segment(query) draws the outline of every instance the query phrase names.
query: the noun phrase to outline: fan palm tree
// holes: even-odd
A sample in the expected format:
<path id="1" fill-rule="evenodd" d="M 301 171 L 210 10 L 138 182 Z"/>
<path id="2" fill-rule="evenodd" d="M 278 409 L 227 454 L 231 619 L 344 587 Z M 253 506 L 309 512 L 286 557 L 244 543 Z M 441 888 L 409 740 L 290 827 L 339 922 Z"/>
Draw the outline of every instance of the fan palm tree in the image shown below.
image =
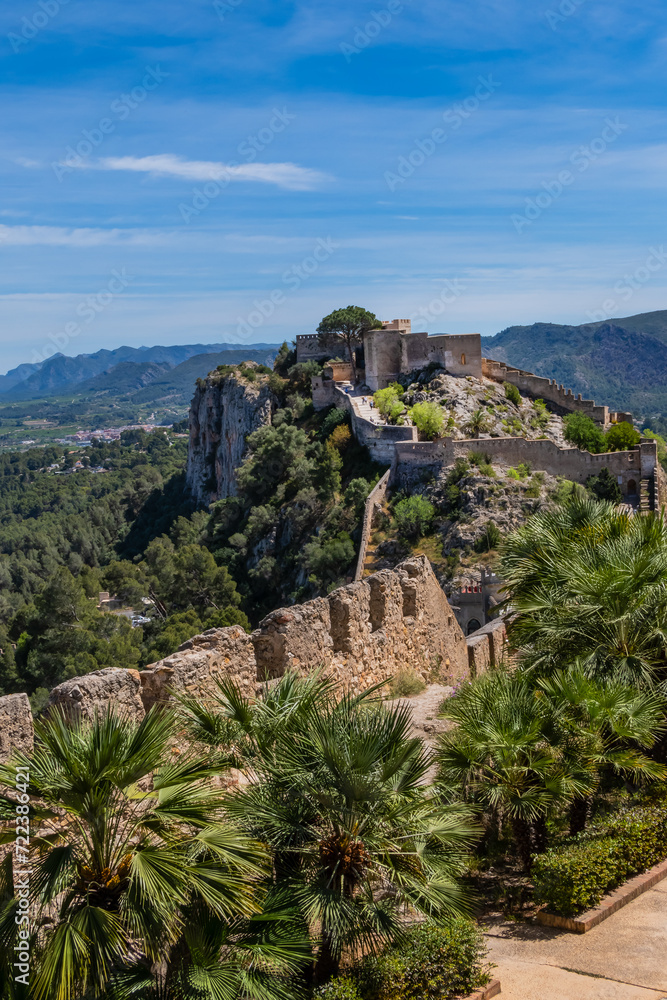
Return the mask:
<path id="1" fill-rule="evenodd" d="M 479 408 L 473 412 L 466 424 L 466 430 L 474 437 L 486 432 L 488 428 L 488 421 L 485 413 L 483 409 Z"/>
<path id="2" fill-rule="evenodd" d="M 91 722 L 69 722 L 56 714 L 36 724 L 36 750 L 0 767 L 0 784 L 14 785 L 16 764 L 26 765 L 30 774 L 33 921 L 50 920 L 30 989 L 33 1000 L 70 1000 L 83 996 L 111 996 L 139 957 L 145 969 L 160 969 L 166 988 L 177 979 L 189 988 L 177 997 L 222 998 L 252 995 L 253 979 L 260 981 L 259 998 L 273 996 L 266 982 L 270 968 L 276 974 L 279 994 L 281 973 L 296 967 L 304 949 L 271 938 L 261 899 L 268 861 L 267 850 L 231 825 L 223 812 L 221 792 L 212 785 L 210 764 L 204 755 L 176 747 L 181 727 L 172 714 L 151 712 L 138 724 L 110 713 Z"/>
<path id="3" fill-rule="evenodd" d="M 526 870 L 530 867 L 532 854 L 546 848 L 546 820 L 556 812 L 591 795 L 599 783 L 602 767 L 609 766 L 624 774 L 664 778 L 666 769 L 623 743 L 628 738 L 650 745 L 663 720 L 663 703 L 653 694 L 640 694 L 617 685 L 598 685 L 575 671 L 570 675 L 558 675 L 536 689 L 527 674 L 498 671 L 485 675 L 463 689 L 448 702 L 443 716 L 456 723 L 456 728 L 441 736 L 437 755 L 440 781 L 446 788 L 462 788 L 466 800 L 479 806 L 498 824 L 505 816 L 511 823 L 518 851 Z"/>
<path id="4" fill-rule="evenodd" d="M 318 983 L 337 973 L 344 950 L 372 949 L 400 934 L 399 909 L 404 903 L 437 920 L 467 911 L 467 900 L 456 878 L 463 870 L 466 851 L 476 835 L 466 809 L 445 806 L 425 783 L 432 759 L 421 741 L 410 736 L 410 711 L 404 707 L 388 709 L 369 691 L 357 697 L 337 696 L 331 684 L 318 678 L 302 681 L 289 674 L 252 707 L 228 686 L 221 698 L 226 718 L 235 719 L 246 735 L 255 780 L 230 798 L 229 811 L 251 835 L 269 844 L 274 853 L 276 887 L 296 902 L 312 937 L 318 940 L 312 973 Z"/>
<path id="5" fill-rule="evenodd" d="M 564 506 L 538 512 L 505 541 L 502 552 L 502 573 L 506 581 L 507 606 L 511 613 L 508 623 L 509 641 L 520 651 L 523 663 L 547 675 L 580 657 L 585 670 L 593 677 L 612 677 L 621 682 L 646 688 L 667 682 L 667 527 L 661 515 L 652 514 L 630 517 L 610 505 L 577 496 Z"/>

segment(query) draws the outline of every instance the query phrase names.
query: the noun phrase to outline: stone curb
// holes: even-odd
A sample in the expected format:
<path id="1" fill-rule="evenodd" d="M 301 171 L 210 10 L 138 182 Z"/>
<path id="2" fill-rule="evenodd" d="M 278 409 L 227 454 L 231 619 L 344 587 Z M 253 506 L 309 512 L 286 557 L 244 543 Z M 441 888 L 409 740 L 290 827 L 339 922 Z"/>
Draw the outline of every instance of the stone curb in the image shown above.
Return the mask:
<path id="1" fill-rule="evenodd" d="M 486 986 L 465 997 L 461 998 L 461 1000 L 489 1000 L 501 993 L 501 984 L 499 979 L 493 980 Z"/>
<path id="2" fill-rule="evenodd" d="M 600 905 L 587 911 L 575 918 L 565 917 L 543 910 L 536 914 L 536 920 L 539 924 L 560 928 L 570 932 L 579 933 L 585 933 L 600 923 L 621 908 L 651 888 L 667 876 L 667 860 L 656 865 L 644 873 L 634 877 L 626 882 L 616 890 L 609 894 Z"/>

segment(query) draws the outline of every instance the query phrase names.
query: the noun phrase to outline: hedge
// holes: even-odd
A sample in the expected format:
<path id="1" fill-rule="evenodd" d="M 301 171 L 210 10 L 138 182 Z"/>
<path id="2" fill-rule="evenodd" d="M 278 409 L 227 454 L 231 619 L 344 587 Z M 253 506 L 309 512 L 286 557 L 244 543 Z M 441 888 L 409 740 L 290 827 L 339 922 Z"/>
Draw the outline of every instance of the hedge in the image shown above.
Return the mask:
<path id="1" fill-rule="evenodd" d="M 574 916 L 599 904 L 605 893 L 614 889 L 633 876 L 643 872 L 667 857 L 667 804 L 657 806 L 632 808 L 606 821 L 603 826 L 594 825 L 589 830 L 534 858 L 531 873 L 537 902 L 545 903 L 552 912 L 565 916 Z"/>
<path id="2" fill-rule="evenodd" d="M 395 944 L 385 948 L 378 956 L 367 956 L 343 976 L 333 980 L 314 991 L 314 996 L 323 1000 L 448 1000 L 471 992 L 489 982 L 489 968 L 485 961 L 486 951 L 481 931 L 473 921 L 458 917 L 442 927 L 427 923 L 411 929 Z"/>

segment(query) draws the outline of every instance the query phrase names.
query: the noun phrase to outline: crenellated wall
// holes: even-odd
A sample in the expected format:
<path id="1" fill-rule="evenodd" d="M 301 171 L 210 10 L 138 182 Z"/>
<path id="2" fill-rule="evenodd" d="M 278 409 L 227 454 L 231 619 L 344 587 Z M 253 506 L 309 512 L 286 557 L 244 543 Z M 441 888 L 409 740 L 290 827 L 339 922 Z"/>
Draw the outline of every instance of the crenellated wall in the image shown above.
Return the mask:
<path id="1" fill-rule="evenodd" d="M 549 403 L 560 413 L 581 412 L 606 429 L 612 423 L 626 421 L 632 423 L 633 419 L 632 414 L 623 412 L 610 412 L 607 406 L 597 404 L 592 400 L 582 399 L 581 393 L 577 394 L 553 380 L 535 375 L 491 359 L 482 358 L 481 362 L 483 375 L 499 382 L 509 382 L 517 387 L 521 393 L 532 398 L 540 398 Z"/>
<path id="2" fill-rule="evenodd" d="M 391 484 L 398 487 L 409 485 L 416 472 L 428 467 L 434 471 L 453 465 L 457 458 L 466 458 L 470 451 L 480 451 L 489 455 L 492 462 L 513 466 L 526 462 L 533 468 L 583 484 L 592 475 L 597 475 L 606 467 L 619 483 L 622 493 L 636 493 L 640 480 L 651 476 L 657 464 L 657 444 L 653 441 L 643 441 L 633 450 L 593 454 L 574 448 L 560 448 L 550 439 L 507 438 L 474 439 L 458 441 L 448 438 L 432 442 L 398 443 L 395 447 L 395 459 L 392 469 Z"/>
<path id="3" fill-rule="evenodd" d="M 238 626 L 210 630 L 187 641 L 175 653 L 141 671 L 118 668 L 108 668 L 68 680 L 51 691 L 47 711 L 62 710 L 68 718 L 90 719 L 111 709 L 139 721 L 151 707 L 172 701 L 172 693 L 189 694 L 205 704 L 217 690 L 217 681 L 226 677 L 236 680 L 245 696 L 254 697 L 259 685 L 293 670 L 305 675 L 319 669 L 349 691 L 358 692 L 395 674 L 400 668 L 413 667 L 426 681 L 435 675 L 451 683 L 468 678 L 471 662 L 476 670 L 483 669 L 481 649 L 492 663 L 488 638 L 475 641 L 475 652 L 471 661 L 469 647 L 426 557 L 421 555 L 311 601 L 271 612 L 249 636 Z M 19 694 L 0 698 L 0 760 L 6 759 L 14 749 L 29 749 L 32 744 L 32 718 L 27 695 Z"/>

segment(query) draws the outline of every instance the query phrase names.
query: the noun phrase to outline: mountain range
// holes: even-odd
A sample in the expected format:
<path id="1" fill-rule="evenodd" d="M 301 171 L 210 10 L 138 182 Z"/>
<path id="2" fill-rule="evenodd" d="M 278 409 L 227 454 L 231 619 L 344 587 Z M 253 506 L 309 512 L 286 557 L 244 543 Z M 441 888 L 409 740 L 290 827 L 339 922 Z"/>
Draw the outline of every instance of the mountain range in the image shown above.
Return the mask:
<path id="1" fill-rule="evenodd" d="M 0 376 L 0 397 L 3 402 L 44 398 L 70 392 L 82 382 L 94 392 L 98 390 L 93 381 L 98 376 L 109 376 L 100 384 L 112 388 L 114 380 L 113 372 L 123 365 L 122 371 L 118 373 L 120 382 L 136 377 L 139 381 L 156 365 L 161 372 L 173 369 L 197 356 L 224 354 L 226 363 L 234 364 L 247 359 L 271 364 L 279 345 L 259 343 L 246 346 L 228 344 L 159 346 L 134 348 L 125 346 L 112 350 L 103 349 L 93 354 L 83 354 L 73 357 L 57 354 L 42 362 L 21 365 Z"/>
<path id="2" fill-rule="evenodd" d="M 572 326 L 540 322 L 527 326 L 512 326 L 491 337 L 482 337 L 482 350 L 484 355 L 545 377 L 554 379 L 576 392 L 612 408 L 631 411 L 637 419 L 657 418 L 663 421 L 667 415 L 667 309 L 633 316 Z"/>

